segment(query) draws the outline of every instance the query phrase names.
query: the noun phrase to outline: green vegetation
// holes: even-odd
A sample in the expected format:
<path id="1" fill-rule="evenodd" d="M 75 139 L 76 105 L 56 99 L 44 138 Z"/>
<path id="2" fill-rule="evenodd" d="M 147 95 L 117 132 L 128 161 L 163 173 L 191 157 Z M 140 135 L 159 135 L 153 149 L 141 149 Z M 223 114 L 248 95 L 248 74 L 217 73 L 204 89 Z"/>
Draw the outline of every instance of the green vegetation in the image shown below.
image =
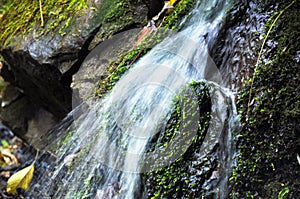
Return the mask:
<path id="1" fill-rule="evenodd" d="M 29 32 L 33 30 L 39 30 L 39 34 L 44 34 L 52 30 L 58 31 L 62 36 L 66 34 L 66 31 L 72 21 L 74 16 L 78 15 L 83 13 L 83 9 L 87 8 L 87 4 L 86 0 L 60 0 L 56 1 L 52 0 L 42 0 L 42 15 L 45 22 L 46 26 L 39 29 L 42 23 L 40 9 L 39 1 L 24 0 L 22 3 L 15 1 L 5 4 L 2 9 L 5 9 L 5 11 L 0 22 L 0 44 L 5 45 L 9 43 L 10 39 L 18 34 L 24 34 Z"/>
<path id="2" fill-rule="evenodd" d="M 281 11 L 279 13 L 272 23 L 268 28 L 269 29 L 265 37 L 259 53 L 255 67 L 253 76 L 252 77 L 250 83 L 251 81 L 250 94 L 249 92 L 248 108 L 246 118 L 248 119 L 249 108 L 251 100 L 253 88 L 253 83 L 255 79 L 258 66 L 263 51 L 268 37 L 277 21 L 284 12 L 296 2 L 296 0 L 295 0 L 291 3 Z"/>
<path id="3" fill-rule="evenodd" d="M 137 16 L 135 12 L 137 12 L 133 8 L 139 7 L 139 1 L 137 2 L 126 0 L 121 1 L 115 0 L 105 0 L 107 1 L 102 1 L 98 8 L 96 12 L 98 12 L 93 19 L 92 26 L 98 27 L 101 23 L 101 28 L 93 40 L 92 45 L 91 43 L 90 49 L 93 49 L 97 45 L 106 39 L 118 32 L 123 31 L 131 27 L 135 27 L 136 24 L 140 24 L 141 22 L 146 24 L 146 21 L 143 22 L 143 19 L 136 19 L 143 16 Z"/>
<path id="4" fill-rule="evenodd" d="M 194 0 L 180 0 L 175 6 L 175 7 L 171 14 L 167 15 L 165 18 L 162 23 L 162 26 L 172 30 L 180 30 L 184 24 L 180 25 L 182 18 L 187 16 L 194 6 L 196 1 Z"/>
<path id="5" fill-rule="evenodd" d="M 8 84 L 8 83 L 4 81 L 2 77 L 0 75 L 0 97 L 1 99 L 2 92 L 4 89 Z"/>
<path id="6" fill-rule="evenodd" d="M 151 143 L 147 152 L 151 152 L 155 154 L 145 158 L 144 165 L 146 167 L 150 165 L 149 172 L 146 172 L 143 177 L 145 184 L 148 198 L 197 198 L 205 191 L 201 189 L 203 181 L 202 177 L 205 175 L 204 168 L 215 166 L 216 162 L 210 154 L 204 159 L 200 161 L 198 155 L 201 154 L 201 146 L 209 125 L 211 107 L 208 89 L 204 83 L 199 83 L 193 82 L 189 87 L 194 92 L 194 97 L 191 97 L 190 93 L 185 90 L 174 100 L 174 110 L 164 130 L 163 130 L 157 135 L 161 138 L 154 138 Z M 188 125 L 192 125 L 194 128 L 190 129 Z M 196 127 L 197 132 L 193 132 L 190 130 L 195 130 Z M 202 173 L 197 175 L 194 172 Z M 155 161 L 151 158 L 155 157 Z"/>
<path id="7" fill-rule="evenodd" d="M 9 9 L 12 3 L 12 0 L 2 0 L 0 7 L 0 20 L 1 18 L 5 12 Z"/>
<path id="8" fill-rule="evenodd" d="M 267 41 L 275 45 L 270 50 L 264 49 L 263 53 L 264 58 L 257 67 L 255 74 L 255 80 L 252 87 L 252 99 L 249 105 L 248 102 L 251 87 L 250 83 L 240 92 L 238 103 L 239 111 L 242 116 L 241 120 L 243 124 L 242 130 L 239 135 L 237 163 L 232 176 L 230 180 L 233 187 L 231 198 L 296 198 L 300 195 L 299 181 L 295 180 L 300 178 L 300 171 L 294 168 L 299 167 L 296 159 L 296 155 L 299 151 L 300 138 L 299 137 L 299 124 L 300 110 L 299 112 L 300 99 L 299 95 L 300 89 L 299 82 L 300 78 L 299 73 L 299 57 L 298 52 L 300 44 L 299 39 L 300 35 L 298 30 L 300 18 L 298 12 L 300 8 L 298 1 L 285 12 L 281 16 L 270 33 Z M 271 18 L 265 26 L 268 31 L 278 14 L 276 13 Z M 279 10 L 283 10 L 289 3 L 284 4 L 280 4 Z M 250 108 L 247 114 L 248 107 Z"/>
<path id="9" fill-rule="evenodd" d="M 72 130 L 68 129 L 64 134 L 64 137 L 59 140 L 55 140 L 54 143 L 52 140 L 52 143 L 49 148 L 49 151 L 52 153 L 56 153 L 58 149 L 62 149 L 60 148 L 65 145 L 69 142 L 72 137 L 74 133 Z M 64 152 L 64 151 L 59 151 L 59 156 L 65 153 Z M 54 139 L 51 137 L 50 135 L 50 139 Z"/>
<path id="10" fill-rule="evenodd" d="M 180 20 L 192 9 L 195 3 L 195 0 L 180 0 L 175 6 L 174 10 L 166 16 L 163 20 L 158 22 L 157 24 L 161 24 L 159 31 L 155 32 L 144 40 L 144 41 L 135 48 L 129 52 L 124 55 L 119 57 L 118 60 L 112 63 L 108 66 L 106 74 L 103 74 L 104 78 L 98 82 L 98 86 L 95 91 L 95 95 L 98 97 L 102 97 L 106 93 L 111 90 L 116 83 L 121 77 L 142 55 L 146 54 L 149 50 L 163 39 L 170 29 L 179 31 L 183 27 L 179 25 Z M 119 8 L 116 15 L 113 11 L 109 12 L 115 14 L 109 14 L 105 17 L 104 22 L 110 22 L 116 18 L 125 21 L 131 20 L 125 17 L 127 13 L 126 9 L 127 5 L 125 0 L 125 2 L 117 4 Z M 102 6 L 106 6 L 105 4 Z M 103 37 L 103 35 L 100 36 Z"/>
<path id="11" fill-rule="evenodd" d="M 121 77 L 132 65 L 140 56 L 146 54 L 148 51 L 147 45 L 144 42 L 143 44 L 124 55 L 120 57 L 117 61 L 112 63 L 108 68 L 108 70 L 106 74 L 104 74 L 105 78 L 99 82 L 98 83 L 98 87 L 95 91 L 95 95 L 100 98 L 101 97 L 107 92 L 111 90 L 116 83 Z"/>

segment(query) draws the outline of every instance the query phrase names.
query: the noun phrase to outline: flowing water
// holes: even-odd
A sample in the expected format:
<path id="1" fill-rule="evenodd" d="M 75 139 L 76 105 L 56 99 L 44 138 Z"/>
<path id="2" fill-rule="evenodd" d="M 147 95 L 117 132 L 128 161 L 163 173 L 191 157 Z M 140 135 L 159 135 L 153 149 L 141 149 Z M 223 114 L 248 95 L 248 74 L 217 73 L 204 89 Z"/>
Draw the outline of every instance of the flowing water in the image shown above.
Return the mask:
<path id="1" fill-rule="evenodd" d="M 67 117 L 65 123 L 57 129 L 55 133 L 59 134 L 60 129 L 65 130 L 68 126 L 70 131 L 54 140 L 52 145 L 45 148 L 44 151 L 50 151 L 57 159 L 53 162 L 45 166 L 47 172 L 43 173 L 38 180 L 39 184 L 32 188 L 32 193 L 37 189 L 44 197 L 61 198 L 86 198 L 90 197 L 103 198 L 136 198 L 140 188 L 140 173 L 148 171 L 150 167 L 141 166 L 145 156 L 151 156 L 151 153 L 146 153 L 147 145 L 152 138 L 162 129 L 164 129 L 172 111 L 174 99 L 188 83 L 193 81 L 205 83 L 209 88 L 212 105 L 212 117 L 208 131 L 203 143 L 202 152 L 203 157 L 210 152 L 215 144 L 219 143 L 222 150 L 222 161 L 226 162 L 224 169 L 228 169 L 220 184 L 220 189 L 224 190 L 219 197 L 226 198 L 227 182 L 232 162 L 233 144 L 231 133 L 236 127 L 236 113 L 233 93 L 224 87 L 225 83 L 207 52 L 207 43 L 214 39 L 230 5 L 225 1 L 211 0 L 213 1 L 199 1 L 191 14 L 192 18 L 185 20 L 185 27 L 182 31 L 167 38 L 138 61 L 118 82 L 110 93 L 96 104 L 85 114 L 78 118 L 72 124 Z M 167 159 L 161 166 L 167 166 L 175 159 Z M 76 108 L 69 116 L 75 113 Z"/>

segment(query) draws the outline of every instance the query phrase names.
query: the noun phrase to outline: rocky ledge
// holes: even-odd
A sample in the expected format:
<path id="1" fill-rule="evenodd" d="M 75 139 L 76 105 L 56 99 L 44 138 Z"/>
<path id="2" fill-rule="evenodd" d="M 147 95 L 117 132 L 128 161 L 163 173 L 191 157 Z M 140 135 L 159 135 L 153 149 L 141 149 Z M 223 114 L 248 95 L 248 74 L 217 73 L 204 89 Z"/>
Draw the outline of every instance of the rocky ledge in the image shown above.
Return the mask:
<path id="1" fill-rule="evenodd" d="M 2 122 L 9 126 L 15 133 L 24 138 L 27 132 L 44 133 L 66 115 L 72 108 L 72 90 L 70 86 L 73 76 L 78 70 L 88 53 L 97 45 L 116 33 L 130 29 L 144 26 L 147 22 L 148 7 L 150 6 L 150 1 L 140 1 L 128 0 L 122 1 L 112 0 L 97 1 L 99 0 L 79 1 L 72 0 L 68 1 L 61 0 L 43 2 L 40 6 L 38 1 L 34 3 L 27 0 L 21 4 L 14 1 L 5 1 L 3 8 L 8 9 L 0 15 L 0 61 L 2 62 L 1 75 L 10 85 L 4 90 L 0 115 Z"/>

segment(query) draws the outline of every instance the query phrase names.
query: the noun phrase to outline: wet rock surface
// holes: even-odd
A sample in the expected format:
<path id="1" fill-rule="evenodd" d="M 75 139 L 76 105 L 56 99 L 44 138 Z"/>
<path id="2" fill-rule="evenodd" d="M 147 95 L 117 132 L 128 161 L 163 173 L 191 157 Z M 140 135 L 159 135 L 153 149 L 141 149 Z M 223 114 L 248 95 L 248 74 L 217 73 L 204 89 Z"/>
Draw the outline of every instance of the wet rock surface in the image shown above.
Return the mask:
<path id="1" fill-rule="evenodd" d="M 274 12 L 282 10 L 287 4 L 270 1 L 263 3 L 259 1 L 242 1 L 234 5 L 234 9 L 229 11 L 216 43 L 211 43 L 211 54 L 220 69 L 225 71 L 232 70 L 227 78 L 231 88 L 241 88 L 238 98 L 239 109 L 242 119 L 244 129 L 237 135 L 237 162 L 230 180 L 231 198 L 248 198 L 252 197 L 271 198 L 276 198 L 280 196 L 288 198 L 297 198 L 299 194 L 299 183 L 296 179 L 300 179 L 299 166 L 296 155 L 300 153 L 299 128 L 299 46 L 299 23 L 299 2 L 295 3 L 280 19 L 267 43 L 268 50 L 264 50 L 263 61 L 255 80 L 253 98 L 248 120 L 246 120 L 250 86 L 248 77 L 252 74 L 258 52 L 259 46 L 263 38 L 261 35 L 263 26 Z M 26 36 L 18 36 L 7 46 L 1 46 L 1 53 L 5 60 L 1 73 L 13 86 L 8 88 L 6 95 L 11 97 L 2 99 L 2 109 L 0 113 L 7 121 L 10 127 L 22 137 L 30 129 L 36 128 L 40 131 L 36 124 L 47 126 L 41 118 L 60 118 L 71 109 L 71 92 L 70 85 L 72 75 L 76 72 L 89 51 L 111 35 L 129 28 L 141 26 L 147 14 L 145 5 L 131 1 L 126 1 L 123 5 L 113 1 L 112 5 L 118 9 L 135 7 L 133 10 L 115 13 L 110 6 L 102 4 L 102 9 L 107 8 L 107 13 L 91 21 L 93 25 L 89 24 L 89 19 L 93 18 L 96 11 L 90 11 L 87 18 L 80 18 L 76 22 L 87 29 L 80 32 L 76 31 L 77 26 L 64 36 L 48 34 L 44 37 L 36 37 L 32 32 Z M 201 158 L 197 151 L 201 143 L 201 132 L 198 139 L 179 160 L 168 167 L 145 174 L 142 178 L 147 197 L 157 197 L 176 198 L 180 197 L 199 198 L 204 195 L 208 197 L 219 197 L 222 191 L 210 193 L 211 189 L 217 185 L 222 174 L 222 165 L 218 158 L 218 145 L 206 158 Z M 91 72 L 87 70 L 82 73 L 78 73 L 74 78 L 79 81 L 86 80 L 84 85 L 77 84 L 74 88 L 83 90 L 90 86 L 86 83 L 90 80 Z M 97 78 L 101 78 L 101 74 L 108 60 L 102 60 L 98 67 Z M 43 175 L 48 171 L 47 166 L 42 161 L 37 175 Z M 10 139 L 8 131 L 0 132 L 6 139 Z M 39 187 L 37 182 L 34 187 L 39 195 Z M 78 92 L 80 97 L 84 99 L 87 95 Z M 97 1 L 93 1 L 93 5 L 98 6 Z M 114 188 L 112 192 L 117 192 L 119 188 Z M 5 186 L 2 181 L 1 190 Z M 176 123 L 175 118 L 170 123 Z M 124 17 L 121 21 L 115 20 Z"/>
<path id="2" fill-rule="evenodd" d="M 123 56 L 131 50 L 133 50 L 137 42 L 137 38 L 140 33 L 141 28 L 137 28 L 129 30 L 117 34 L 101 43 L 101 44 L 94 48 L 85 59 L 80 68 L 78 72 L 73 76 L 73 80 L 71 85 L 73 92 L 73 98 L 72 104 L 74 108 L 83 102 L 90 104 L 96 96 L 95 93 L 98 87 L 98 82 L 107 78 L 106 74 L 110 74 L 114 72 L 114 70 L 110 69 L 111 65 L 119 60 L 119 57 Z"/>
<path id="3" fill-rule="evenodd" d="M 144 161 L 145 167 L 149 167 L 148 172 L 142 174 L 142 179 L 145 192 L 144 194 L 146 198 L 199 198 L 203 197 L 214 198 L 218 198 L 220 194 L 218 187 L 225 174 L 225 162 L 221 154 L 222 148 L 221 138 L 216 141 L 207 141 L 212 138 L 206 138 L 209 125 L 209 121 L 211 117 L 211 99 L 204 84 L 195 83 L 194 86 L 197 98 L 189 99 L 189 104 L 186 108 L 190 111 L 186 112 L 184 110 L 178 111 L 174 111 L 164 131 L 160 132 L 161 137 L 158 141 L 154 138 L 148 148 L 148 152 L 153 151 L 155 161 L 145 157 Z M 192 120 L 185 122 L 192 124 L 197 132 L 194 136 L 192 128 L 190 131 L 182 131 L 183 135 L 179 135 L 182 129 L 178 128 L 185 117 L 189 119 L 191 115 L 197 115 L 198 110 L 200 117 L 196 128 Z M 210 145 L 210 150 L 203 148 L 204 142 L 204 138 Z M 199 103 L 190 106 L 190 100 L 194 100 Z M 186 100 L 185 95 L 181 95 L 178 99 Z M 172 156 L 176 157 L 172 163 Z M 193 106 L 199 106 L 199 109 Z M 205 153 L 206 150 L 210 152 Z"/>
<path id="4" fill-rule="evenodd" d="M 64 4 L 59 1 L 43 5 L 44 9 L 48 8 L 51 10 L 46 10 L 44 16 L 45 25 L 42 25 L 38 14 L 34 18 L 27 17 L 26 13 L 31 9 L 38 11 L 38 7 L 29 8 L 33 6 L 28 0 L 22 4 L 12 3 L 10 10 L 1 16 L 3 23 L 9 23 L 9 17 L 14 17 L 13 13 L 22 11 L 17 19 L 16 25 L 23 24 L 23 27 L 12 27 L 1 24 L 1 31 L 6 32 L 12 31 L 15 28 L 14 34 L 1 36 L 0 47 L 0 53 L 4 60 L 3 65 L 1 70 L 1 74 L 5 80 L 17 88 L 33 104 L 40 107 L 48 112 L 56 119 L 61 119 L 72 109 L 72 90 L 70 87 L 72 80 L 72 75 L 76 73 L 84 59 L 91 49 L 109 37 L 119 32 L 136 27 L 140 27 L 146 23 L 148 9 L 144 2 L 138 2 L 130 0 L 120 2 L 116 1 L 90 1 L 86 4 L 80 1 L 74 4 Z M 6 118 L 7 124 L 11 126 L 14 122 Z M 21 121 L 26 120 L 25 113 L 23 116 L 19 115 Z M 22 127 L 22 131 L 17 131 L 24 133 L 29 129 Z M 26 24 L 21 20 L 29 20 Z M 23 105 L 29 109 L 28 103 Z M 124 45 L 120 44 L 119 48 Z M 31 112 L 34 112 L 34 107 Z M 7 113 L 8 109 L 4 111 Z"/>
<path id="5" fill-rule="evenodd" d="M 299 182 L 294 179 L 299 179 L 299 164 L 297 160 L 297 155 L 299 152 L 299 126 L 298 122 L 299 114 L 299 92 L 299 72 L 299 60 L 297 60 L 297 52 L 299 48 L 299 15 L 297 14 L 300 4 L 294 0 L 294 3 L 283 13 L 275 24 L 273 29 L 268 37 L 256 69 L 253 64 L 245 64 L 242 69 L 244 77 L 239 78 L 243 85 L 240 89 L 237 101 L 242 124 L 242 130 L 237 135 L 237 151 L 236 162 L 230 182 L 232 189 L 230 194 L 230 198 L 298 198 L 300 194 L 299 189 Z M 278 14 L 284 10 L 290 2 L 266 1 L 268 2 L 249 1 L 247 10 L 253 10 L 257 19 L 252 22 L 262 28 L 260 23 L 263 22 L 264 30 L 258 32 L 260 41 L 266 37 L 266 32 L 268 31 Z M 258 53 L 262 42 L 259 42 L 252 51 Z M 253 80 L 253 88 L 250 87 Z"/>
<path id="6" fill-rule="evenodd" d="M 269 13 L 272 8 L 268 11 L 262 11 L 258 2 L 244 0 L 240 2 L 236 2 L 228 13 L 224 23 L 215 42 L 210 42 L 210 53 L 214 61 L 221 71 L 224 82 L 228 83 L 227 87 L 234 89 L 238 89 L 243 86 L 243 83 L 255 63 L 258 52 L 258 45 L 263 41 L 261 36 L 263 26 Z"/>

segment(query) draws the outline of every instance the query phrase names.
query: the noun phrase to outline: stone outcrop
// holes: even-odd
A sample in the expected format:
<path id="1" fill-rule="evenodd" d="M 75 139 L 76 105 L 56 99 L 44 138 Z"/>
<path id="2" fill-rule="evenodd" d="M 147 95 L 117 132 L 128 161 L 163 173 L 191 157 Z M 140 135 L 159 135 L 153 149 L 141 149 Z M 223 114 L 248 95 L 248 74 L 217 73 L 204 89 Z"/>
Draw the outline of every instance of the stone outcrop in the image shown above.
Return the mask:
<path id="1" fill-rule="evenodd" d="M 26 132 L 31 131 L 28 118 L 33 118 L 33 115 L 39 114 L 40 110 L 46 111 L 43 117 L 55 119 L 52 121 L 58 121 L 64 117 L 72 108 L 72 89 L 69 87 L 72 81 L 72 77 L 79 69 L 83 61 L 89 52 L 99 44 L 111 36 L 119 32 L 137 27 L 141 27 L 147 23 L 147 17 L 148 9 L 145 2 L 131 0 L 121 1 L 102 1 L 94 0 L 86 2 L 84 1 L 72 1 L 68 6 L 59 1 L 51 3 L 54 5 L 42 5 L 44 25 L 41 21 L 38 5 L 32 5 L 32 1 L 25 1 L 21 4 L 13 2 L 9 11 L 1 15 L 0 30 L 3 33 L 0 38 L 0 53 L 3 58 L 3 65 L 1 71 L 1 76 L 16 90 L 18 97 L 15 99 L 9 99 L 14 102 L 1 108 L 1 120 L 14 130 L 20 136 L 25 137 Z M 12 24 L 10 18 L 16 18 L 16 23 Z M 27 17 L 31 11 L 36 16 Z M 12 119 L 13 116 L 16 120 Z"/>

